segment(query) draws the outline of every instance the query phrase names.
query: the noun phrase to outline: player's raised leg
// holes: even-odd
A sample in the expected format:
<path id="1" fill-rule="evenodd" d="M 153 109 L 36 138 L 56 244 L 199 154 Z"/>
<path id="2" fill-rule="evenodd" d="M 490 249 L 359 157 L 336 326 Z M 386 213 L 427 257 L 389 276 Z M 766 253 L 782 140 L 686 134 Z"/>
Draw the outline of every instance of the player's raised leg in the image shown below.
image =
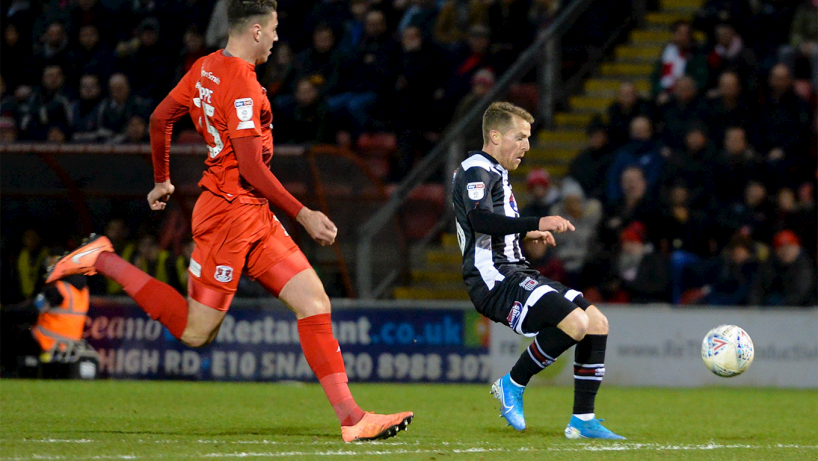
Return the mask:
<path id="1" fill-rule="evenodd" d="M 573 414 L 565 430 L 565 436 L 570 439 L 589 438 L 595 438 L 621 440 L 626 439 L 612 432 L 600 424 L 601 420 L 596 418 L 594 411 L 595 399 L 605 373 L 605 367 L 604 363 L 608 331 L 608 324 L 607 319 L 595 306 L 591 305 L 585 311 L 589 319 L 589 325 L 586 336 L 577 344 L 575 351 L 574 376 L 574 399 Z"/>
<path id="2" fill-rule="evenodd" d="M 306 360 L 317 377 L 341 424 L 342 435 L 345 442 L 380 439 L 394 436 L 401 430 L 405 430 L 413 418 L 413 413 L 409 412 L 386 415 L 364 412 L 356 403 L 347 385 L 348 380 L 340 347 L 332 332 L 330 303 L 320 280 L 301 252 L 298 250 L 256 278 L 259 283 L 278 297 L 293 310 L 297 317 L 300 341 Z"/>
<path id="3" fill-rule="evenodd" d="M 75 274 L 92 275 L 100 273 L 122 285 L 125 292 L 152 318 L 163 324 L 173 336 L 192 347 L 199 347 L 209 343 L 226 313 L 226 309 L 218 310 L 194 299 L 186 299 L 172 287 L 153 278 L 114 253 L 114 249 L 107 237 L 101 236 L 93 236 L 73 252 L 61 258 L 49 272 L 46 280 L 51 281 Z M 222 294 L 213 292 L 209 297 L 219 305 L 229 306 L 232 296 L 225 300 Z"/>
<path id="4" fill-rule="evenodd" d="M 525 424 L 522 395 L 525 387 L 533 376 L 551 364 L 566 350 L 575 344 L 585 336 L 589 321 L 585 313 L 557 292 L 545 285 L 531 293 L 527 304 L 529 304 L 527 314 L 522 321 L 521 332 L 537 332 L 533 342 L 522 354 L 510 372 L 492 385 L 492 394 L 502 402 L 501 414 L 511 426 L 518 430 L 525 430 Z"/>

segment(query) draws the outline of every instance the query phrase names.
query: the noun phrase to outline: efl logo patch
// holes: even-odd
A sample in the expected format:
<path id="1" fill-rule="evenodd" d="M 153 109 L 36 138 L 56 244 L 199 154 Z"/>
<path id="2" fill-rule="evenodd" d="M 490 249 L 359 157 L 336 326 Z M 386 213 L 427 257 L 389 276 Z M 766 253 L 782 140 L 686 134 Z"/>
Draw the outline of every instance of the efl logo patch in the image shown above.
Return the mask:
<path id="1" fill-rule="evenodd" d="M 467 184 L 468 197 L 472 200 L 479 200 L 483 198 L 485 194 L 485 184 L 482 182 L 473 182 Z"/>
<path id="2" fill-rule="evenodd" d="M 508 325 L 514 330 L 517 331 L 517 324 L 519 323 L 522 312 L 522 305 L 519 301 L 515 301 L 511 308 L 507 318 Z"/>
<path id="3" fill-rule="evenodd" d="M 244 98 L 235 100 L 234 104 L 237 112 L 237 116 L 241 122 L 237 129 L 255 128 L 255 123 L 251 121 L 253 114 L 253 102 L 251 98 Z"/>
<path id="4" fill-rule="evenodd" d="M 217 281 L 224 283 L 232 282 L 233 276 L 233 268 L 229 266 L 217 266 L 216 271 L 214 277 Z"/>
<path id="5" fill-rule="evenodd" d="M 534 288 L 538 286 L 538 282 L 530 277 L 526 277 L 519 285 L 528 291 L 532 291 Z"/>

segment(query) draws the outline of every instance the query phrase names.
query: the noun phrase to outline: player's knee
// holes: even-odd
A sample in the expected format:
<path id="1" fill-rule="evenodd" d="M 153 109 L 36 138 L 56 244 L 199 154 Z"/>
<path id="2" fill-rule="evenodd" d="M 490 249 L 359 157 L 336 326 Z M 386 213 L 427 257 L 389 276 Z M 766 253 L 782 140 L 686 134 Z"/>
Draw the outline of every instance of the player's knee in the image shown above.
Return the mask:
<path id="1" fill-rule="evenodd" d="M 607 335 L 609 330 L 608 318 L 597 309 L 594 310 L 596 311 L 589 315 L 590 324 L 589 325 L 588 334 Z"/>
<path id="2" fill-rule="evenodd" d="M 585 312 L 578 308 L 561 321 L 558 327 L 578 342 L 584 338 L 588 331 L 590 321 L 588 316 Z"/>
<path id="3" fill-rule="evenodd" d="M 321 293 L 317 293 L 309 298 L 304 304 L 306 304 L 300 309 L 303 317 L 307 317 L 315 315 L 326 314 L 331 313 L 331 305 L 328 296 L 322 291 Z"/>
<path id="4" fill-rule="evenodd" d="M 190 334 L 185 332 L 180 339 L 181 342 L 189 347 L 194 348 L 199 348 L 208 345 L 213 340 L 206 335 Z"/>

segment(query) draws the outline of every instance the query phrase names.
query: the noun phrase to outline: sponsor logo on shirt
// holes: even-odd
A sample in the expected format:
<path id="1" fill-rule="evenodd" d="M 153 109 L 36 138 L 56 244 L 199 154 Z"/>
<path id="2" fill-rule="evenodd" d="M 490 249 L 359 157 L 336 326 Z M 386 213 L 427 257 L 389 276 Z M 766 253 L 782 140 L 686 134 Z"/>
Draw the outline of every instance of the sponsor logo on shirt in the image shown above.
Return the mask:
<path id="1" fill-rule="evenodd" d="M 507 323 L 513 330 L 517 331 L 517 326 L 521 319 L 522 309 L 522 304 L 516 300 L 513 304 L 507 317 Z"/>
<path id="2" fill-rule="evenodd" d="M 208 79 L 217 84 L 220 84 L 220 78 L 214 75 L 212 72 L 206 71 L 202 67 L 201 72 L 201 77 Z"/>
<path id="3" fill-rule="evenodd" d="M 472 200 L 479 200 L 483 198 L 485 194 L 485 184 L 482 182 L 473 182 L 467 184 L 468 197 Z"/>
<path id="4" fill-rule="evenodd" d="M 511 208 L 512 208 L 515 213 L 519 214 L 518 206 L 515 198 L 513 193 L 511 193 L 510 196 L 509 200 Z"/>
<path id="5" fill-rule="evenodd" d="M 233 280 L 233 268 L 229 266 L 223 266 L 221 265 L 216 267 L 216 271 L 214 277 L 218 281 L 223 283 L 227 283 Z"/>

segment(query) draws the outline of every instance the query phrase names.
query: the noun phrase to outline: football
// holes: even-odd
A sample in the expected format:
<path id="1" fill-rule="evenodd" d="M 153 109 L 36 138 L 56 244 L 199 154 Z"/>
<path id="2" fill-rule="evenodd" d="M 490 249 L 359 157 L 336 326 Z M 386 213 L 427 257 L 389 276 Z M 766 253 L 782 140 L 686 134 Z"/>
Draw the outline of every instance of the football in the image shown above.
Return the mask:
<path id="1" fill-rule="evenodd" d="M 740 374 L 747 370 L 754 360 L 754 348 L 750 336 L 740 327 L 733 325 L 720 325 L 709 331 L 703 340 L 701 352 L 704 363 L 714 374 L 723 377 L 732 377 Z"/>

